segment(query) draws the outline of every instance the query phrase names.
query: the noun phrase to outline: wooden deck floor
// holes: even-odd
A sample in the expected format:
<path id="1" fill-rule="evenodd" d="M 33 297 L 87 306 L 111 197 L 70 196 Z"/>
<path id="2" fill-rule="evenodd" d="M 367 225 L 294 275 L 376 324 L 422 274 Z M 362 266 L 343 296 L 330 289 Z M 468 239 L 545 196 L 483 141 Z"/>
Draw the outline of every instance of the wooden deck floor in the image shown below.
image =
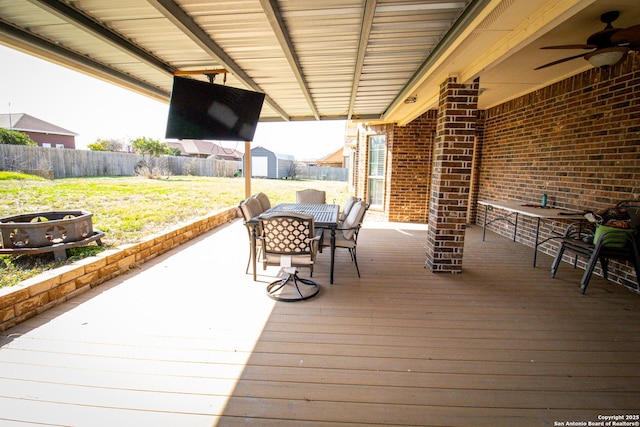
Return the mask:
<path id="1" fill-rule="evenodd" d="M 264 287 L 274 276 L 272 267 L 255 282 L 244 271 L 248 249 L 245 229 L 236 221 L 115 280 L 3 333 L 0 343 L 0 425 L 145 426 L 207 426 L 222 425 L 301 426 L 340 425 L 552 426 L 558 423 L 598 421 L 601 415 L 638 415 L 640 406 L 640 296 L 595 276 L 584 297 L 577 286 L 582 272 L 562 263 L 556 279 L 549 278 L 550 257 L 539 255 L 537 268 L 531 267 L 532 249 L 490 233 L 483 244 L 480 227 L 470 227 L 466 236 L 464 274 L 435 274 L 423 268 L 426 231 L 420 225 L 368 223 L 360 236 L 359 260 L 363 277 L 359 280 L 346 252 L 338 255 L 335 285 L 328 285 L 328 252 L 322 253 L 313 278 L 323 286 L 319 297 L 300 303 L 276 303 L 265 296 Z"/>

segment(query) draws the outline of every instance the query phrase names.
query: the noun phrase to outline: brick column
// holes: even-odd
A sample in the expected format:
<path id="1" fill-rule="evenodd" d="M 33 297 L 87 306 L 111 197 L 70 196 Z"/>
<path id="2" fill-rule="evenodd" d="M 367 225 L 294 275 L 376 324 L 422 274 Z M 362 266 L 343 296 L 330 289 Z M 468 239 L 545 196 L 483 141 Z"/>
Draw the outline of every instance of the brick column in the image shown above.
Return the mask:
<path id="1" fill-rule="evenodd" d="M 426 252 L 426 267 L 435 272 L 445 272 L 458 273 L 462 271 L 462 263 L 468 201 L 470 190 L 477 112 L 477 104 L 479 85 L 479 78 L 470 85 L 458 84 L 456 77 L 450 77 L 441 85 L 440 92 L 434 152 Z"/>

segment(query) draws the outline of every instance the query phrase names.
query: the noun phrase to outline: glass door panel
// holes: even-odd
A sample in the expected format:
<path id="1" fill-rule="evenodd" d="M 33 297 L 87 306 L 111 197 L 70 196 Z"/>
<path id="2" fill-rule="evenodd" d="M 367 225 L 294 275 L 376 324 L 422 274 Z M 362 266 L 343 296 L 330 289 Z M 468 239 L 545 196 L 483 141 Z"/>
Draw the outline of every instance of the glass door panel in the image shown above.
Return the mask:
<path id="1" fill-rule="evenodd" d="M 369 199 L 372 206 L 382 207 L 384 203 L 384 185 L 386 154 L 386 136 L 382 135 L 370 136 L 369 145 L 369 169 L 368 173 L 369 189 Z"/>

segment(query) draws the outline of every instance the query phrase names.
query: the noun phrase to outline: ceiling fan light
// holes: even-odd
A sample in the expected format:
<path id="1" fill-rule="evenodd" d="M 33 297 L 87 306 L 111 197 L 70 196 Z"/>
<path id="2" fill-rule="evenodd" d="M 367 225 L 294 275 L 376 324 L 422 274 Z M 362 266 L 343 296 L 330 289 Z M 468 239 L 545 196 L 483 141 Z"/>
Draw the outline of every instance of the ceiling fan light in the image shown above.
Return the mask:
<path id="1" fill-rule="evenodd" d="M 607 48 L 598 49 L 584 56 L 585 59 L 595 67 L 607 67 L 612 66 L 616 64 L 621 61 L 629 50 L 629 48 L 625 47 L 611 47 Z"/>

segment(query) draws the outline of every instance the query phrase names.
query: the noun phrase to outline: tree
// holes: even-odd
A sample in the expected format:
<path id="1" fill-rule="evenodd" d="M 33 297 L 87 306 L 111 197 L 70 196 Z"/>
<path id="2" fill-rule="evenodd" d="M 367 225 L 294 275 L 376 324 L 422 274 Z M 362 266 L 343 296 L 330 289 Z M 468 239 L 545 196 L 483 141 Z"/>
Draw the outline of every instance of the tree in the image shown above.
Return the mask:
<path id="1" fill-rule="evenodd" d="M 172 150 L 167 143 L 145 137 L 141 137 L 131 141 L 131 146 L 135 152 L 142 155 L 143 159 L 136 166 L 135 170 L 136 174 L 149 177 L 150 178 L 162 175 L 170 175 L 169 169 L 159 166 L 155 160 L 158 157 L 162 155 L 169 155 L 173 154 Z"/>
<path id="2" fill-rule="evenodd" d="M 92 151 L 108 151 L 108 145 L 106 140 L 103 140 L 99 139 L 94 142 L 87 145 L 87 148 Z"/>
<path id="3" fill-rule="evenodd" d="M 161 155 L 172 154 L 171 149 L 166 142 L 162 142 L 146 137 L 142 137 L 131 141 L 131 146 L 137 154 L 148 155 L 153 158 L 154 157 L 158 157 Z"/>
<path id="4" fill-rule="evenodd" d="M 4 129 L 0 129 L 0 144 L 20 145 L 31 146 L 37 146 L 37 143 L 34 141 L 27 135 L 21 132 L 12 130 Z"/>
<path id="5" fill-rule="evenodd" d="M 97 139 L 94 143 L 88 144 L 89 150 L 96 151 L 103 151 L 116 152 L 123 151 L 124 144 L 122 141 L 115 139 Z"/>

